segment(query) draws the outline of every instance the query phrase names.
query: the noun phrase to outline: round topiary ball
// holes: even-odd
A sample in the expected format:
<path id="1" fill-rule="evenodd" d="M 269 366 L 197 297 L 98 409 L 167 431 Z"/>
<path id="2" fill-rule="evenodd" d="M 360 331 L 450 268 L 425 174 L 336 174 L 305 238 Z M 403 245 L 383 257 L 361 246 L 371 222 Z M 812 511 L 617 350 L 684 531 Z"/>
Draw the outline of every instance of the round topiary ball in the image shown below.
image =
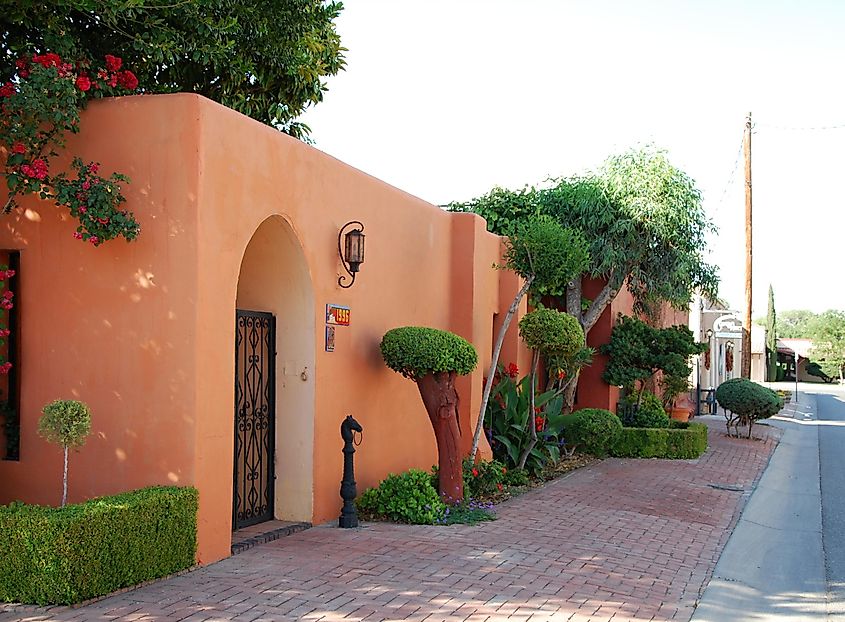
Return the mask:
<path id="1" fill-rule="evenodd" d="M 567 445 L 573 446 L 581 451 L 600 457 L 607 456 L 622 432 L 622 423 L 616 415 L 607 410 L 587 408 L 577 411 L 566 417 L 571 419 L 564 427 L 564 439 Z"/>
<path id="2" fill-rule="evenodd" d="M 386 366 L 408 378 L 415 380 L 432 373 L 445 372 L 454 372 L 462 376 L 473 371 L 477 364 L 477 354 L 473 346 L 463 338 L 451 332 L 425 327 L 400 327 L 386 332 L 379 347 Z"/>
<path id="3" fill-rule="evenodd" d="M 663 407 L 661 400 L 655 395 L 648 391 L 643 391 L 642 397 L 636 392 L 624 398 L 623 402 L 627 407 L 624 416 L 620 418 L 624 427 L 645 428 L 668 428 L 670 424 L 670 419 Z M 639 406 L 636 405 L 639 400 Z"/>
<path id="4" fill-rule="evenodd" d="M 576 318 L 564 312 L 547 308 L 539 308 L 526 314 L 519 322 L 519 332 L 528 347 L 535 350 L 539 350 L 544 353 L 570 356 L 577 352 L 585 346 L 585 338 L 583 330 Z"/>

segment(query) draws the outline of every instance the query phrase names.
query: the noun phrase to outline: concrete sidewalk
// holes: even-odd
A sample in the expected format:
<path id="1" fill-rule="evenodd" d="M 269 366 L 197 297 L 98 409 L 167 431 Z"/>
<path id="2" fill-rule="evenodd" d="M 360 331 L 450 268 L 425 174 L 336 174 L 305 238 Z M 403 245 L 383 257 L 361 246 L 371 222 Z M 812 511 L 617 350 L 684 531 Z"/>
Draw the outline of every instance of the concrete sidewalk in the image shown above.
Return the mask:
<path id="1" fill-rule="evenodd" d="M 222 620 L 265 621 L 294 620 L 372 622 L 393 620 L 528 621 L 613 622 L 688 621 L 746 499 L 765 467 L 781 432 L 761 426 L 762 442 L 725 437 L 723 421 L 712 420 L 709 451 L 699 460 L 604 460 L 498 506 L 498 520 L 474 526 L 430 527 L 369 523 L 357 531 L 321 526 L 268 543 L 204 568 L 76 608 L 42 608 L 0 605 L 0 620 Z"/>
<path id="2" fill-rule="evenodd" d="M 742 515 L 718 563 L 691 622 L 782 621 L 828 620 L 828 612 L 822 532 L 818 429 L 815 424 L 816 403 L 814 395 L 801 393 L 799 404 L 791 404 L 777 417 L 770 420 L 769 425 L 784 429 L 784 435 L 756 489 Z"/>

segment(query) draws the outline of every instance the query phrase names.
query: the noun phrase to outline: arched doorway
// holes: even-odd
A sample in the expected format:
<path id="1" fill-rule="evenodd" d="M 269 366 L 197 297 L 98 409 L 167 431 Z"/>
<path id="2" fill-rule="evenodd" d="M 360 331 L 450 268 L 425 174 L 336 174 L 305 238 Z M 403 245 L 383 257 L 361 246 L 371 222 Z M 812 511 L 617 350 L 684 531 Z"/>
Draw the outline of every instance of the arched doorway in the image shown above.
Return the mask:
<path id="1" fill-rule="evenodd" d="M 282 216 L 271 216 L 257 228 L 245 250 L 239 274 L 235 313 L 236 331 L 235 356 L 236 364 L 234 422 L 235 426 L 233 512 L 233 529 L 273 518 L 285 520 L 311 521 L 313 502 L 314 373 L 315 357 L 315 311 L 313 289 L 306 259 L 296 235 L 288 222 Z"/>

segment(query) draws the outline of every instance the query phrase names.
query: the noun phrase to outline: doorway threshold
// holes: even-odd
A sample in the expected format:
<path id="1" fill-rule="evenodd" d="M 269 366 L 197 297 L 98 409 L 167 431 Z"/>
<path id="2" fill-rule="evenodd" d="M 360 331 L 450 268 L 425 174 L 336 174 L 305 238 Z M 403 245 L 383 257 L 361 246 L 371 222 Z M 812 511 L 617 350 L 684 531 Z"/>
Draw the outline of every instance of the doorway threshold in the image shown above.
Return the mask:
<path id="1" fill-rule="evenodd" d="M 237 530 L 232 533 L 231 555 L 236 555 L 257 545 L 275 540 L 302 531 L 311 527 L 312 523 L 275 520 L 271 520 Z"/>

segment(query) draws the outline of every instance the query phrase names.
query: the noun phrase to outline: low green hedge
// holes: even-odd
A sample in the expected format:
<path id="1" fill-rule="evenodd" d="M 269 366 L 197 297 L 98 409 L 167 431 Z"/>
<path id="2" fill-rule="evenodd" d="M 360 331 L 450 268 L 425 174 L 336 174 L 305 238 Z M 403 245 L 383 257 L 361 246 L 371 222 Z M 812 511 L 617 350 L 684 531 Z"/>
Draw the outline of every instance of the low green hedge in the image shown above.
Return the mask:
<path id="1" fill-rule="evenodd" d="M 611 451 L 612 455 L 617 457 L 636 458 L 692 459 L 701 456 L 706 450 L 708 446 L 707 437 L 707 426 L 700 423 L 679 424 L 673 421 L 670 428 L 623 428 Z"/>
<path id="2" fill-rule="evenodd" d="M 152 487 L 58 508 L 27 505 L 17 502 L 0 508 L 0 601 L 44 604 L 72 604 L 148 580 L 158 578 L 192 566 L 195 560 L 198 495 L 195 488 Z"/>

